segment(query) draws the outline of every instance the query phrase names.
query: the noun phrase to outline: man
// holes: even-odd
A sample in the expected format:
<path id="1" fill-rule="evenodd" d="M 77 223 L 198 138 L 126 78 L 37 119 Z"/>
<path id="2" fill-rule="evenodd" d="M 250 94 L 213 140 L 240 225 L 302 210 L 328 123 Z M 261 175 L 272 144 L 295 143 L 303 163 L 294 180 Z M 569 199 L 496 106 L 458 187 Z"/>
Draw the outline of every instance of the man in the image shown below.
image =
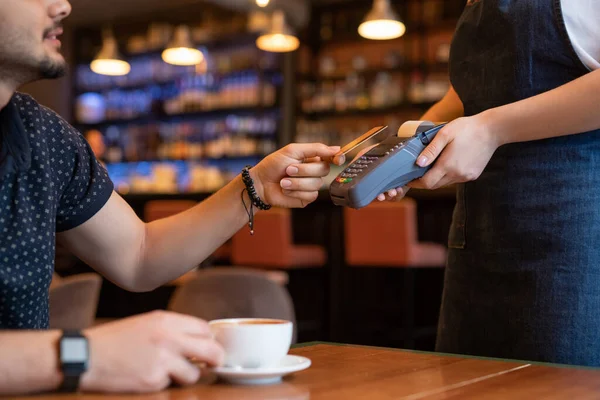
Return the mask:
<path id="1" fill-rule="evenodd" d="M 116 194 L 104 168 L 99 164 L 82 136 L 59 117 L 27 96 L 14 93 L 20 85 L 41 78 L 57 78 L 65 72 L 65 62 L 60 53 L 61 21 L 70 14 L 71 6 L 67 0 L 1 0 L 0 8 L 0 123 L 2 138 L 0 153 L 0 349 L 0 394 L 9 394 L 55 390 L 68 380 L 68 389 L 110 392 L 145 392 L 161 390 L 171 383 L 191 384 L 197 381 L 200 370 L 187 360 L 192 358 L 217 366 L 223 358 L 223 351 L 211 336 L 205 321 L 160 311 L 87 330 L 83 334 L 89 345 L 89 365 L 87 370 L 66 374 L 61 362 L 68 361 L 67 339 L 61 332 L 44 330 L 48 327 L 48 287 L 52 277 L 55 239 L 66 245 L 72 252 L 116 284 L 133 291 L 151 290 L 189 271 L 248 222 L 249 217 L 242 202 L 242 194 L 247 185 L 238 177 L 205 202 L 181 215 L 148 224 L 143 223 L 123 200 Z M 268 204 L 280 207 L 302 207 L 314 200 L 330 165 L 320 160 L 333 156 L 338 149 L 319 144 L 289 145 L 273 154 L 249 171 L 258 198 Z M 250 200 L 247 192 L 243 196 L 248 206 Z"/>

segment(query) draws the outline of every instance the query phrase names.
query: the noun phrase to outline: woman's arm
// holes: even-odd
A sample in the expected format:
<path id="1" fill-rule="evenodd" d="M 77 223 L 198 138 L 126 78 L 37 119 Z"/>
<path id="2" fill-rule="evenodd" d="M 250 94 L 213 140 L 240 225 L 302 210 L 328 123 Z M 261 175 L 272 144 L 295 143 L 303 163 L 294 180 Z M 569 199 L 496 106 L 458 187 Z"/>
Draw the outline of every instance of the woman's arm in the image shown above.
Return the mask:
<path id="1" fill-rule="evenodd" d="M 421 118 L 421 120 L 447 122 L 464 116 L 464 111 L 463 104 L 459 97 L 451 85 L 445 96 L 428 110 Z"/>
<path id="2" fill-rule="evenodd" d="M 482 114 L 483 120 L 491 133 L 501 144 L 535 140 L 580 133 L 600 128 L 600 69 L 557 88 L 542 94 L 520 101 L 486 111 Z"/>
<path id="3" fill-rule="evenodd" d="M 417 165 L 427 166 L 437 160 L 434 166 L 420 179 L 410 184 L 410 187 L 434 189 L 454 183 L 471 181 L 478 178 L 499 146 L 510 143 L 537 140 L 554 137 L 576 134 L 600 128 L 600 69 L 552 90 L 527 99 L 485 111 L 472 117 L 460 118 L 445 126 L 418 158 Z"/>

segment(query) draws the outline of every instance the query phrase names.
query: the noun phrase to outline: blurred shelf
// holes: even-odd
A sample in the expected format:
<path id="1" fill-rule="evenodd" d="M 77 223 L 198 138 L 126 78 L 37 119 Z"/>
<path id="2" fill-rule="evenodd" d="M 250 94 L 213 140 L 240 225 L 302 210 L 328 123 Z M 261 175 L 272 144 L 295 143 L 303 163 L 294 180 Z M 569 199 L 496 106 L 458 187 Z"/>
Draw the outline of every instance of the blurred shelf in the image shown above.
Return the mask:
<path id="1" fill-rule="evenodd" d="M 229 108 L 214 109 L 201 111 L 187 112 L 175 114 L 158 114 L 145 115 L 136 117 L 106 120 L 96 123 L 87 123 L 77 122 L 73 125 L 83 130 L 98 129 L 108 126 L 115 125 L 138 125 L 156 122 L 161 123 L 169 122 L 175 120 L 201 118 L 211 118 L 222 117 L 233 114 L 240 115 L 248 114 L 255 115 L 260 112 L 276 112 L 280 109 L 275 105 L 269 106 L 256 106 Z"/>
<path id="2" fill-rule="evenodd" d="M 134 160 L 126 160 L 119 162 L 110 162 L 106 164 L 109 167 L 121 167 L 132 166 L 140 164 L 157 163 L 200 163 L 204 161 L 241 161 L 266 157 L 269 154 L 260 154 L 256 154 L 232 156 L 214 157 L 203 157 L 192 159 L 162 159 L 158 158 L 154 159 Z"/>
<path id="3" fill-rule="evenodd" d="M 424 63 L 420 70 L 429 73 L 443 73 L 448 74 L 449 72 L 449 63 L 447 62 L 437 62 L 435 63 L 425 64 Z"/>
<path id="4" fill-rule="evenodd" d="M 82 87 L 77 87 L 75 90 L 76 96 L 88 93 L 103 93 L 115 90 L 122 90 L 131 91 L 147 89 L 157 86 L 161 88 L 180 84 L 183 81 L 192 77 L 203 76 L 200 74 L 198 75 L 184 75 L 173 78 L 162 80 L 154 80 L 143 82 L 139 82 L 123 84 L 114 83 L 98 86 L 92 86 L 88 88 Z M 208 72 L 220 78 L 228 78 L 238 74 L 249 73 L 254 72 L 258 76 L 274 77 L 281 74 L 280 69 L 271 69 L 265 70 L 248 68 L 235 71 L 231 71 L 223 73 L 217 72 Z"/>
<path id="5" fill-rule="evenodd" d="M 302 115 L 309 119 L 339 118 L 353 116 L 359 116 L 374 115 L 387 114 L 410 110 L 414 108 L 425 109 L 429 108 L 437 102 L 423 102 L 417 103 L 409 102 L 405 102 L 395 105 L 379 108 L 357 109 L 351 109 L 343 111 L 334 111 L 336 110 L 304 113 Z"/>
<path id="6" fill-rule="evenodd" d="M 147 89 L 154 86 L 163 87 L 169 86 L 177 83 L 183 78 L 181 77 L 160 81 L 157 80 L 152 82 L 142 82 L 130 83 L 121 85 L 117 84 L 110 84 L 98 86 L 92 86 L 87 88 L 83 87 L 77 87 L 75 90 L 75 95 L 77 96 L 88 93 L 102 93 L 115 90 L 129 90 L 131 91 L 143 89 Z"/>
<path id="7" fill-rule="evenodd" d="M 403 73 L 408 74 L 416 71 L 419 72 L 448 72 L 448 63 L 440 63 L 412 63 L 397 67 L 387 68 L 374 68 L 366 69 L 361 71 L 357 70 L 344 73 L 337 73 L 329 75 L 322 75 L 297 73 L 299 80 L 306 81 L 335 81 L 346 80 L 350 74 L 356 74 L 364 78 L 369 79 L 376 77 L 380 72 L 392 74 L 397 73 Z"/>
<path id="8" fill-rule="evenodd" d="M 400 66 L 391 68 L 376 68 L 368 69 L 360 71 L 357 70 L 344 73 L 339 72 L 334 74 L 328 75 L 306 74 L 298 74 L 298 76 L 301 80 L 312 81 L 333 81 L 346 80 L 350 74 L 356 74 L 362 77 L 369 78 L 375 77 L 378 73 L 382 72 L 393 73 L 407 73 L 417 68 L 415 64 L 414 64 Z"/>
<path id="9" fill-rule="evenodd" d="M 454 31 L 457 25 L 457 21 L 460 16 L 457 16 L 456 19 L 446 19 L 439 21 L 434 24 L 430 23 L 425 23 L 417 24 L 409 28 L 415 31 L 425 33 L 434 33 L 451 30 Z"/>

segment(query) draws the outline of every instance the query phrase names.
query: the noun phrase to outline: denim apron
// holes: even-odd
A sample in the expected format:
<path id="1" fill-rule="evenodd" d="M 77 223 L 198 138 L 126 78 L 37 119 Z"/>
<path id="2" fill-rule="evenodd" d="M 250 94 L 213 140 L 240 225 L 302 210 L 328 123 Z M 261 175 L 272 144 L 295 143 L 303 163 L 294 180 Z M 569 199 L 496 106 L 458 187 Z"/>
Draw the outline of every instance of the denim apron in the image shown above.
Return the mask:
<path id="1" fill-rule="evenodd" d="M 502 146 L 496 152 L 478 180 L 459 185 L 449 241 L 449 253 L 436 349 L 442 352 L 582 365 L 600 366 L 600 130 L 581 134 Z M 450 74 L 452 84 L 464 104 L 466 116 L 534 96 L 565 84 L 589 72 L 576 55 L 566 31 L 559 0 L 470 0 L 459 21 L 451 49 Z"/>

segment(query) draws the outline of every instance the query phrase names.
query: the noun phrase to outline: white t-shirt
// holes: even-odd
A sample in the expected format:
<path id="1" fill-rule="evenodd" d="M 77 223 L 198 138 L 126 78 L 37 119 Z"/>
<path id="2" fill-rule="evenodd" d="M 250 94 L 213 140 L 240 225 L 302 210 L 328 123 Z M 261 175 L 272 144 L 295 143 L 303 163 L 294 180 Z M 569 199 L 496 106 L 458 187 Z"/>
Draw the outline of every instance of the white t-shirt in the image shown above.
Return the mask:
<path id="1" fill-rule="evenodd" d="M 600 69 L 600 0 L 561 0 L 561 4 L 566 27 L 568 33 L 572 44 L 577 54 L 583 63 L 591 70 L 595 70 Z"/>

